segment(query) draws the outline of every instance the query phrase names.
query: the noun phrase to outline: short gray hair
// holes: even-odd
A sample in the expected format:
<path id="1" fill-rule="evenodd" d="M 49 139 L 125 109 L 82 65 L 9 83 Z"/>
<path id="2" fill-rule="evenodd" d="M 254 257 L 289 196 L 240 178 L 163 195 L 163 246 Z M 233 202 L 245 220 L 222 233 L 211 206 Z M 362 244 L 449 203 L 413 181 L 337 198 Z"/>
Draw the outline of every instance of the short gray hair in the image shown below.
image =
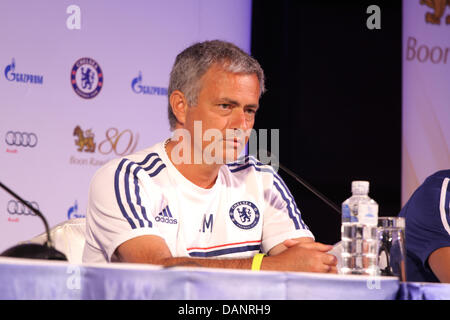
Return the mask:
<path id="1" fill-rule="evenodd" d="M 172 110 L 170 103 L 170 96 L 174 90 L 182 91 L 187 100 L 189 106 L 196 106 L 197 100 L 201 87 L 200 79 L 212 65 L 219 64 L 226 71 L 236 73 L 255 74 L 259 81 L 261 95 L 265 92 L 264 81 L 264 73 L 260 65 L 256 60 L 241 49 L 232 43 L 219 40 L 213 40 L 197 43 L 187 48 L 177 55 L 176 59 L 171 72 L 170 77 L 168 92 L 169 101 L 168 106 L 168 117 L 170 125 L 170 129 L 174 131 L 177 120 Z"/>

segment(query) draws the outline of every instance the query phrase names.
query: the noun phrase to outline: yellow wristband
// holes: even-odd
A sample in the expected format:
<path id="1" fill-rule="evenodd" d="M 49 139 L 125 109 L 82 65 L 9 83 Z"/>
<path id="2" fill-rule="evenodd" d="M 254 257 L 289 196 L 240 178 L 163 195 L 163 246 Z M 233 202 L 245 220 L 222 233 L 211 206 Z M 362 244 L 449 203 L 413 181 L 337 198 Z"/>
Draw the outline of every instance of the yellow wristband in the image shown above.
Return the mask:
<path id="1" fill-rule="evenodd" d="M 258 253 L 253 258 L 253 260 L 251 270 L 254 271 L 259 271 L 261 268 L 262 260 L 265 255 L 266 257 L 266 254 Z"/>

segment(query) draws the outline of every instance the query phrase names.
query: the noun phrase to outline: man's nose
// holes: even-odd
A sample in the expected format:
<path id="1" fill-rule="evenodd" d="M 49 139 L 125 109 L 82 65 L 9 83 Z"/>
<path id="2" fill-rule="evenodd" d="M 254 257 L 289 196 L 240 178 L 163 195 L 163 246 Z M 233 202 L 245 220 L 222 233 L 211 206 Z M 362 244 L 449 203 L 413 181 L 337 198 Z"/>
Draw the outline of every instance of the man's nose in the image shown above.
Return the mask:
<path id="1" fill-rule="evenodd" d="M 243 109 L 244 108 L 234 108 L 233 110 L 231 126 L 234 129 L 240 129 L 245 130 L 249 129 L 250 124 Z"/>

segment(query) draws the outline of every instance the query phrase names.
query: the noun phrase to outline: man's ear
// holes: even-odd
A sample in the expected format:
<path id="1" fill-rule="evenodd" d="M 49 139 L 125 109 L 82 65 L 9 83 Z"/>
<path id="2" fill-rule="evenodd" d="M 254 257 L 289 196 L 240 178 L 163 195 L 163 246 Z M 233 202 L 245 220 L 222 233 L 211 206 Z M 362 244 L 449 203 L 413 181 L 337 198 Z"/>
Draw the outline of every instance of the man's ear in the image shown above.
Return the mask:
<path id="1" fill-rule="evenodd" d="M 178 122 L 183 126 L 186 120 L 186 116 L 188 105 L 187 100 L 185 96 L 181 91 L 177 90 L 176 90 L 171 93 L 171 94 L 169 99 L 172 110 L 172 111 L 177 119 Z"/>

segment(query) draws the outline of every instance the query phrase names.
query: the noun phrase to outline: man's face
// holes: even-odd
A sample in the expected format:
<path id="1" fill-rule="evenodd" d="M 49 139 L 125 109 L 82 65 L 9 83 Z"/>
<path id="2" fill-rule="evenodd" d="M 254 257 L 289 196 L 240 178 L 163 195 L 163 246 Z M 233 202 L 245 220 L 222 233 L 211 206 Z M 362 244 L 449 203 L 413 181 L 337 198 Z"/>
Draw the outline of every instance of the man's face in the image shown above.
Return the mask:
<path id="1" fill-rule="evenodd" d="M 203 76 L 201 80 L 201 89 L 199 93 L 196 106 L 187 107 L 184 128 L 190 131 L 193 151 L 201 151 L 203 155 L 203 161 L 208 161 L 205 156 L 211 155 L 223 163 L 235 160 L 239 155 L 247 143 L 249 134 L 254 124 L 256 112 L 259 106 L 260 87 L 258 77 L 254 74 L 238 74 L 225 71 L 217 65 L 213 65 Z M 201 121 L 201 141 L 194 136 L 194 125 L 199 129 L 199 121 Z M 222 150 L 222 154 L 218 154 L 217 150 Z"/>

